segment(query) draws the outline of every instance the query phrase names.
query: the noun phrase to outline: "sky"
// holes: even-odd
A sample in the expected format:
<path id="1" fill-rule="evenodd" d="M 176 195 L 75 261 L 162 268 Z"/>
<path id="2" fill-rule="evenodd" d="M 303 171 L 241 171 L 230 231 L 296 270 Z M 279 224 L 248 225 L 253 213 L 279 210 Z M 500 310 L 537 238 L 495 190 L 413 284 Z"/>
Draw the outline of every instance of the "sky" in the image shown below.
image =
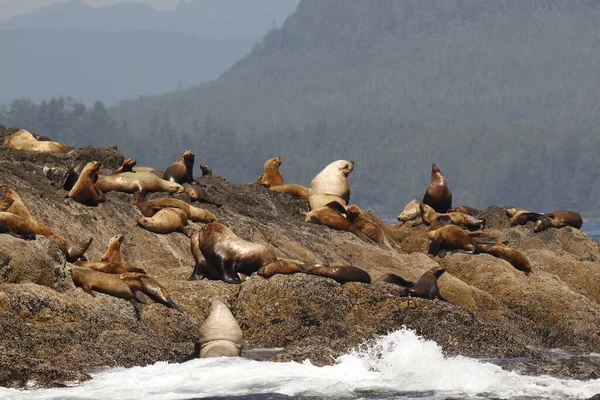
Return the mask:
<path id="1" fill-rule="evenodd" d="M 28 13 L 35 10 L 59 1 L 57 0 L 0 0 L 0 20 L 14 16 Z M 179 0 L 84 0 L 88 5 L 95 7 L 105 6 L 128 2 L 137 2 L 150 5 L 159 10 L 174 10 Z M 63 2 L 66 0 L 60 0 Z"/>

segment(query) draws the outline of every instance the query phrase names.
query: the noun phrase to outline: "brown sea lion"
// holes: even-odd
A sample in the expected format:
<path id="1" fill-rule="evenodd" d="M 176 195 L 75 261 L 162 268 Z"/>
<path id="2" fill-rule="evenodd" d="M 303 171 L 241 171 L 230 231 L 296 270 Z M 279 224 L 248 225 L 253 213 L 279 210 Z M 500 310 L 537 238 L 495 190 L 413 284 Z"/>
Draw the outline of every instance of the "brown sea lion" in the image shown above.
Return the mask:
<path id="1" fill-rule="evenodd" d="M 283 177 L 279 169 L 281 163 L 281 157 L 276 157 L 266 161 L 263 166 L 263 173 L 259 176 L 255 182 L 263 186 L 268 187 L 275 186 L 279 186 L 283 185 L 284 181 Z"/>
<path id="2" fill-rule="evenodd" d="M 89 269 L 110 274 L 121 274 L 131 272 L 146 274 L 145 270 L 141 268 L 105 261 L 77 261 L 73 263 L 80 267 Z"/>
<path id="3" fill-rule="evenodd" d="M 308 197 L 311 210 L 315 210 L 325 206 L 332 201 L 336 201 L 344 206 L 348 205 L 350 197 L 350 187 L 347 180 L 348 175 L 352 172 L 354 165 L 354 161 L 338 160 L 331 163 L 327 166 L 318 174 L 314 178 L 309 186 Z"/>
<path id="4" fill-rule="evenodd" d="M 133 168 L 137 163 L 136 159 L 130 158 L 125 158 L 121 166 L 116 170 L 115 170 L 114 174 L 117 174 L 125 172 L 136 172 L 132 170 L 134 169 Z"/>
<path id="5" fill-rule="evenodd" d="M 81 258 L 86 260 L 84 255 L 93 240 L 93 237 L 89 237 L 89 238 L 69 247 L 68 250 L 67 261 L 73 263 Z"/>
<path id="6" fill-rule="evenodd" d="M 278 260 L 260 268 L 257 273 L 261 277 L 268 278 L 276 274 L 283 274 L 304 273 L 309 272 L 306 266 L 298 263 L 291 260 Z"/>
<path id="7" fill-rule="evenodd" d="M 425 193 L 422 202 L 434 208 L 434 210 L 439 213 L 446 213 L 451 208 L 452 198 L 452 193 L 449 188 L 446 180 L 439 167 L 433 162 L 431 170 L 431 179 L 430 184 Z"/>
<path id="8" fill-rule="evenodd" d="M 306 273 L 333 279 L 339 283 L 343 284 L 349 282 L 354 282 L 371 283 L 371 276 L 364 270 L 354 266 L 327 266 L 318 264 L 314 266 L 307 265 L 308 272 Z"/>
<path id="9" fill-rule="evenodd" d="M 229 283 L 241 283 L 238 273 L 249 275 L 258 270 L 265 265 L 278 261 L 273 251 L 264 245 L 247 241 L 240 238 L 230 229 L 224 225 L 218 222 L 213 222 L 206 225 L 199 234 L 198 240 L 200 249 L 206 261 L 206 267 L 204 271 L 199 271 L 199 275 L 213 279 L 222 280 Z"/>
<path id="10" fill-rule="evenodd" d="M 212 176 L 213 174 L 213 173 L 212 169 L 205 164 L 201 163 L 203 164 L 200 164 L 200 168 L 202 172 L 202 176 Z"/>
<path id="11" fill-rule="evenodd" d="M 438 254 L 443 257 L 446 251 L 459 252 L 473 254 L 479 252 L 478 244 L 492 244 L 497 242 L 497 239 L 482 232 L 469 232 L 462 228 L 456 225 L 447 225 L 428 232 L 428 237 L 432 242 L 429 251 L 430 254 Z"/>
<path id="12" fill-rule="evenodd" d="M 113 191 L 117 191 L 134 194 L 132 204 L 136 204 L 144 200 L 147 193 L 152 192 L 158 192 L 181 193 L 185 191 L 184 187 L 179 184 L 162 179 L 151 173 L 145 172 L 126 172 L 108 176 L 99 175 L 96 185 L 101 191 L 105 193 Z"/>
<path id="13" fill-rule="evenodd" d="M 308 188 L 298 184 L 282 184 L 284 185 L 272 186 L 270 188 L 271 190 L 282 193 L 287 193 L 297 198 L 308 199 Z"/>
<path id="14" fill-rule="evenodd" d="M 185 212 L 188 219 L 194 222 L 200 222 L 207 223 L 216 221 L 216 218 L 213 214 L 206 210 L 192 206 L 190 204 L 178 199 L 168 198 L 157 198 L 136 204 L 141 213 L 146 217 L 153 217 L 159 210 L 166 208 L 176 208 Z"/>
<path id="15" fill-rule="evenodd" d="M 77 181 L 86 164 L 87 163 L 77 163 L 67 170 L 63 176 L 63 178 L 58 187 L 68 191 L 70 191 L 73 187 Z M 95 179 L 94 183 L 97 179 L 97 174 L 94 178 Z"/>
<path id="16" fill-rule="evenodd" d="M 504 260 L 508 262 L 515 268 L 525 273 L 525 275 L 529 275 L 532 271 L 532 269 L 529 261 L 523 254 L 516 250 L 509 247 L 505 244 L 500 242 L 494 244 L 490 247 L 489 245 L 478 245 L 480 249 L 480 252 L 489 254 L 493 256 Z"/>
<path id="17" fill-rule="evenodd" d="M 211 301 L 210 313 L 199 329 L 198 354 L 195 356 L 200 358 L 217 357 L 231 357 L 240 356 L 243 345 L 243 336 L 241 328 L 233 315 L 227 306 L 217 298 Z"/>
<path id="18" fill-rule="evenodd" d="M 4 146 L 19 150 L 24 150 L 48 153 L 67 153 L 74 149 L 65 144 L 53 141 L 44 141 L 38 140 L 33 134 L 23 129 L 21 129 L 8 137 L 4 142 Z"/>
<path id="19" fill-rule="evenodd" d="M 187 183 L 192 184 L 194 183 L 193 176 L 193 165 L 195 160 L 195 156 L 192 150 L 185 150 L 178 158 L 178 159 L 165 170 L 162 177 L 165 180 L 173 182 L 180 184 Z"/>
<path id="20" fill-rule="evenodd" d="M 194 184 L 189 187 L 185 189 L 186 192 L 190 198 L 191 201 L 195 202 L 195 201 L 208 203 L 216 205 L 217 207 L 221 207 L 222 205 L 211 198 L 208 194 L 206 189 L 200 185 Z"/>
<path id="21" fill-rule="evenodd" d="M 438 213 L 431 207 L 421 202 L 419 206 L 423 223 L 431 229 L 436 229 L 442 226 L 450 224 L 457 225 L 469 229 L 483 229 L 485 223 L 485 219 L 477 218 L 465 213 L 460 212 Z"/>
<path id="22" fill-rule="evenodd" d="M 408 221 L 414 220 L 421 216 L 419 205 L 421 204 L 421 200 L 414 199 L 409 202 L 405 207 L 401 213 L 397 216 L 397 220 L 401 223 L 398 225 L 401 225 Z"/>
<path id="23" fill-rule="evenodd" d="M 176 303 L 172 299 L 164 287 L 159 283 L 157 279 L 144 273 L 129 272 L 119 275 L 119 278 L 129 286 L 132 291 L 137 290 L 141 291 L 149 297 L 155 302 L 162 304 L 170 308 L 183 312 L 182 308 Z"/>
<path id="24" fill-rule="evenodd" d="M 539 213 L 531 212 L 527 210 L 519 208 L 511 208 L 506 211 L 507 215 L 511 216 L 510 226 L 513 227 L 517 225 L 524 225 L 530 221 L 536 221 L 543 214 Z"/>
<path id="25" fill-rule="evenodd" d="M 582 216 L 578 213 L 573 211 L 563 210 L 555 210 L 550 213 L 544 214 L 539 217 L 534 227 L 534 232 L 540 232 L 550 227 L 559 228 L 567 226 L 570 226 L 579 230 L 583 224 Z"/>
<path id="26" fill-rule="evenodd" d="M 78 202 L 90 206 L 96 206 L 101 202 L 106 202 L 106 197 L 94 183 L 94 178 L 97 174 L 100 167 L 100 161 L 93 161 L 86 164 L 79 177 L 79 178 L 72 188 L 65 197 L 69 197 Z"/>
<path id="27" fill-rule="evenodd" d="M 449 212 L 459 212 L 474 216 L 479 213 L 479 210 L 469 206 L 462 205 L 457 207 L 449 209 Z"/>
<path id="28" fill-rule="evenodd" d="M 108 247 L 101 260 L 102 261 L 120 264 L 125 264 L 122 257 L 121 246 L 124 239 L 124 234 L 117 234 L 110 239 Z"/>
<path id="29" fill-rule="evenodd" d="M 367 218 L 362 210 L 356 205 L 351 205 L 346 208 L 346 215 L 348 219 L 353 223 L 353 227 L 378 244 L 382 244 L 384 241 L 384 233 L 382 229 L 374 223 Z"/>
<path id="30" fill-rule="evenodd" d="M 437 282 L 438 278 L 446 271 L 446 268 L 437 266 L 426 272 L 420 277 L 413 287 L 408 289 L 409 295 L 433 300 L 435 298 L 445 302 L 450 302 L 441 295 Z"/>
<path id="31" fill-rule="evenodd" d="M 151 217 L 141 217 L 137 219 L 137 224 L 143 228 L 152 232 L 161 234 L 165 234 L 173 232 L 180 231 L 190 238 L 192 231 L 187 225 L 187 214 L 183 210 L 176 208 L 163 208 Z"/>
<path id="32" fill-rule="evenodd" d="M 29 240 L 35 240 L 35 231 L 31 224 L 23 218 L 15 214 L 7 212 L 0 212 L 0 233 L 6 233 L 19 238 Z"/>
<path id="33" fill-rule="evenodd" d="M 371 240 L 342 213 L 346 213 L 346 208 L 336 201 L 332 201 L 323 207 L 311 210 L 305 215 L 305 222 L 308 223 L 323 225 L 333 229 L 347 231 L 353 233 L 362 240 L 368 243 Z"/>

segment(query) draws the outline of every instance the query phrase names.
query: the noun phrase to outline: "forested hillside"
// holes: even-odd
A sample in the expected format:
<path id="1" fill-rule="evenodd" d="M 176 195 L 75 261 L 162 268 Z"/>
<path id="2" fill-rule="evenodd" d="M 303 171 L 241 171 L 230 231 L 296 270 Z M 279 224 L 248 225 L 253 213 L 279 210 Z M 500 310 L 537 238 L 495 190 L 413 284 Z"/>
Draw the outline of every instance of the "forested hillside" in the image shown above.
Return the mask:
<path id="1" fill-rule="evenodd" d="M 600 211 L 600 183 L 596 180 L 598 167 L 600 88 L 596 84 L 600 76 L 600 1 L 446 0 L 436 1 L 303 0 L 281 28 L 271 31 L 256 49 L 217 80 L 175 93 L 124 102 L 109 111 L 111 115 L 126 126 L 139 145 L 131 147 L 131 156 L 163 168 L 185 148 L 195 149 L 197 159 L 211 165 L 216 172 L 235 182 L 253 182 L 266 159 L 280 154 L 285 181 L 308 185 L 312 177 L 334 158 L 353 159 L 357 163 L 350 179 L 353 202 L 373 209 L 384 217 L 394 217 L 411 198 L 421 197 L 429 181 L 430 163 L 435 162 L 442 168 L 454 193 L 454 203 L 481 207 L 494 204 L 515 205 L 540 210 L 570 208 L 585 212 Z"/>

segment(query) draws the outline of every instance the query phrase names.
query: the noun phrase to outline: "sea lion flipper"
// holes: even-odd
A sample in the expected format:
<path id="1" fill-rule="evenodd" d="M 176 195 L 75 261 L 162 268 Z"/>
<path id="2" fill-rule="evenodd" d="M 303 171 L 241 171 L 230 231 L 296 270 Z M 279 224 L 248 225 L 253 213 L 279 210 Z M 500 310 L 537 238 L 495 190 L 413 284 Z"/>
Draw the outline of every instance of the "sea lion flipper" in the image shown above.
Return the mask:
<path id="1" fill-rule="evenodd" d="M 347 212 L 346 207 L 339 202 L 337 201 L 331 201 L 324 206 L 327 207 L 328 207 L 337 211 L 341 214 L 346 214 Z"/>
<path id="2" fill-rule="evenodd" d="M 136 289 L 132 289 L 132 292 L 134 296 L 135 301 L 136 301 L 139 303 L 146 304 L 146 297 L 144 293 L 140 290 Z"/>
<path id="3" fill-rule="evenodd" d="M 222 272 L 223 276 L 222 279 L 224 282 L 237 284 L 241 284 L 241 280 L 237 272 L 236 264 L 231 260 L 222 260 L 220 268 L 217 269 Z"/>

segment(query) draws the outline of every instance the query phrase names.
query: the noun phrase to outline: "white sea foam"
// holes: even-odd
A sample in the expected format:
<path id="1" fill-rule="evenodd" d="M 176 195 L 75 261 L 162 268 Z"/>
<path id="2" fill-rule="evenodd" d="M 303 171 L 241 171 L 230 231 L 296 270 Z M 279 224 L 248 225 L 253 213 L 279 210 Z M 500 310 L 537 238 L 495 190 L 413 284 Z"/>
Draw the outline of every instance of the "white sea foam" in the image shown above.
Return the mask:
<path id="1" fill-rule="evenodd" d="M 426 392 L 433 397 L 511 398 L 530 397 L 549 399 L 588 398 L 600 392 L 600 379 L 585 381 L 558 379 L 546 376 L 525 376 L 503 370 L 496 365 L 465 357 L 445 358 L 436 343 L 419 338 L 413 331 L 403 329 L 383 337 L 374 343 L 339 358 L 334 366 L 316 367 L 306 361 L 302 363 L 289 362 L 285 363 L 262 362 L 241 358 L 198 359 L 182 364 L 157 363 L 150 366 L 112 369 L 93 374 L 93 379 L 76 386 L 67 388 L 28 390 L 0 389 L 0 398 L 22 399 L 186 399 L 213 396 L 245 396 L 263 393 L 279 393 L 293 396 L 350 397 L 381 393 L 401 398 L 408 392 Z"/>

